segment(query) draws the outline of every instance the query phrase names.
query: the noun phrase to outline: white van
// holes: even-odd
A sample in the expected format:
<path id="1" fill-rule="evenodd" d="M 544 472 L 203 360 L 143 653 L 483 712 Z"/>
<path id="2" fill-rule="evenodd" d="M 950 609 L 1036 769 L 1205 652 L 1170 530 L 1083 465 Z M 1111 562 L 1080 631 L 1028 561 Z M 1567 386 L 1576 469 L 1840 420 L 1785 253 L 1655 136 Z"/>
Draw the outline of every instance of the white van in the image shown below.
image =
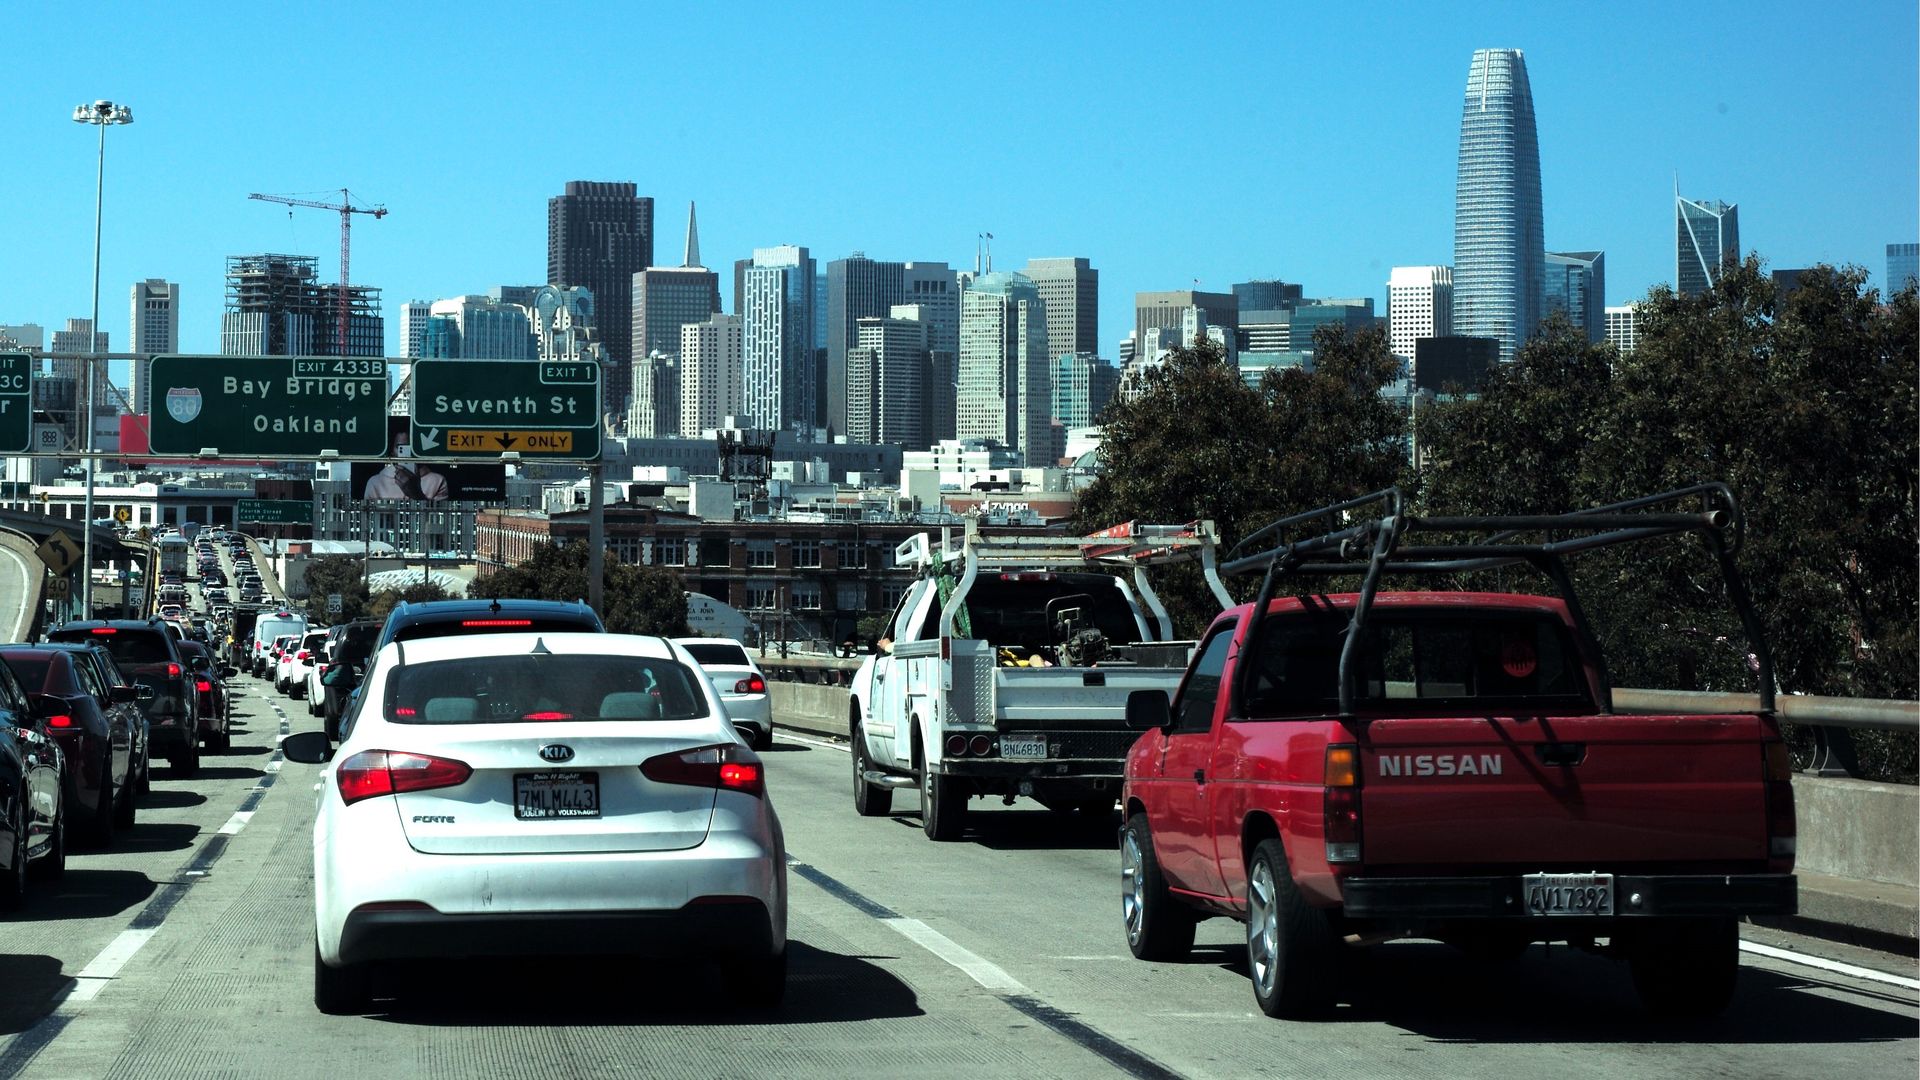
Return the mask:
<path id="1" fill-rule="evenodd" d="M 308 629 L 308 622 L 305 616 L 287 609 L 279 609 L 271 612 L 263 612 L 258 616 L 253 633 L 253 641 L 249 655 L 249 669 L 256 676 L 266 674 L 272 661 L 270 646 L 276 638 L 289 635 L 304 635 Z"/>

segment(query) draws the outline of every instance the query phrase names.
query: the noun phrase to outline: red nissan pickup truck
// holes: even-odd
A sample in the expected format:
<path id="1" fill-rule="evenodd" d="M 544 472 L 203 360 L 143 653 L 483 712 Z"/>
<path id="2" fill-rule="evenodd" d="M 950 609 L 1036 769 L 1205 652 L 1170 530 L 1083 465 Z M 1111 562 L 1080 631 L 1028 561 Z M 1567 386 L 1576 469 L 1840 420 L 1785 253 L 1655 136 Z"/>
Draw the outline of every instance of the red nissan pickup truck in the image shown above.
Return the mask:
<path id="1" fill-rule="evenodd" d="M 1255 1000 L 1269 1016 L 1313 1015 L 1333 1003 L 1345 950 L 1398 938 L 1435 938 L 1487 957 L 1516 956 L 1534 941 L 1561 941 L 1624 958 L 1644 1003 L 1657 1014 L 1699 1017 L 1724 1010 L 1736 986 L 1739 918 L 1796 911 L 1795 827 L 1788 755 L 1774 719 L 1771 662 L 1737 573 L 1738 509 L 1724 486 L 1709 484 L 1577 514 L 1495 518 L 1409 518 L 1395 489 L 1274 523 L 1275 549 L 1229 562 L 1223 573 L 1266 572 L 1257 600 L 1226 611 L 1209 626 L 1172 701 L 1156 690 L 1129 696 L 1129 723 L 1143 731 L 1126 761 L 1121 846 L 1124 927 L 1134 956 L 1155 961 L 1184 958 L 1199 920 L 1219 915 L 1245 922 Z M 1661 537 L 1693 537 L 1721 567 L 1762 679 L 1758 712 L 1728 715 L 1626 715 L 1613 712 L 1606 667 L 1585 623 L 1563 559 L 1582 550 Z M 1540 569 L 1561 595 L 1379 590 L 1385 575 L 1433 575 L 1517 565 Z M 1291 575 L 1360 576 L 1359 592 L 1276 594 Z M 1319 521 L 1337 527 L 1301 540 L 1278 542 L 1286 530 Z M 1416 545 L 1402 541 L 1423 531 L 1468 539 Z M 1339 527 L 1373 503 L 1385 510 L 1380 518 Z M 1706 508 L 1686 513 L 1667 508 L 1698 499 Z"/>

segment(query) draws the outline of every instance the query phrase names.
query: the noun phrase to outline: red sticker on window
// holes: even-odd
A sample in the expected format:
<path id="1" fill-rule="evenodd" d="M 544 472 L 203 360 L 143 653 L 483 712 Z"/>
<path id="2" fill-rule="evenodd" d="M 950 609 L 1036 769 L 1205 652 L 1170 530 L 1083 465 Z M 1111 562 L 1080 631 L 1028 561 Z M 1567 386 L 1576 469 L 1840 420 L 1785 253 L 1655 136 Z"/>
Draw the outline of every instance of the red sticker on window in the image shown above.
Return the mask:
<path id="1" fill-rule="evenodd" d="M 1508 641 L 1502 651 L 1502 667 L 1507 674 L 1516 679 L 1529 677 L 1537 670 L 1537 654 L 1533 643 L 1525 640 L 1516 639 Z"/>

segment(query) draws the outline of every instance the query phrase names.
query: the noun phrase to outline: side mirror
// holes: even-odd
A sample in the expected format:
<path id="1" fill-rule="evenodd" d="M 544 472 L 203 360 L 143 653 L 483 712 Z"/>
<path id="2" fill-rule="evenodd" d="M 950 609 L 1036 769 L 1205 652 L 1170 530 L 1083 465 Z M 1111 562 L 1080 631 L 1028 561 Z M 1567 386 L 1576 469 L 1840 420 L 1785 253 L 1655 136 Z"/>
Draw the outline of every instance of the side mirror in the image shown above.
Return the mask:
<path id="1" fill-rule="evenodd" d="M 115 704 L 124 704 L 137 703 L 140 699 L 140 687 L 136 686 L 118 685 L 112 687 L 110 691 L 110 701 Z"/>
<path id="2" fill-rule="evenodd" d="M 325 731 L 306 731 L 289 735 L 281 740 L 280 747 L 285 759 L 299 763 L 316 765 L 328 763 L 333 755 L 333 747 Z"/>
<path id="3" fill-rule="evenodd" d="M 1125 716 L 1127 726 L 1130 730 L 1141 731 L 1163 729 L 1171 725 L 1172 719 L 1169 698 L 1163 690 L 1135 690 L 1128 695 Z"/>
<path id="4" fill-rule="evenodd" d="M 338 685 L 340 681 L 345 675 L 348 669 L 342 666 L 335 665 L 330 667 L 320 675 L 320 683 L 324 686 L 333 686 Z"/>

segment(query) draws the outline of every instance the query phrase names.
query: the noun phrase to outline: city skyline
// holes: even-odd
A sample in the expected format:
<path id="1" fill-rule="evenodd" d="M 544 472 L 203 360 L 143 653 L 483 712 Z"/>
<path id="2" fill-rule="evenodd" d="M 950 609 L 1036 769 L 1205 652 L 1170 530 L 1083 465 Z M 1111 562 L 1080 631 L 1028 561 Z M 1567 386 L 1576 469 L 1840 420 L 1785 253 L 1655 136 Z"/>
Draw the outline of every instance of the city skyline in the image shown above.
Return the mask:
<path id="1" fill-rule="evenodd" d="M 227 255 L 266 251 L 318 256 L 322 280 L 336 280 L 337 219 L 248 203 L 248 190 L 294 193 L 343 186 L 392 213 L 354 227 L 354 279 L 386 295 L 387 353 L 400 355 L 400 301 L 465 295 L 541 278 L 542 204 L 572 179 L 627 183 L 666 208 L 699 201 L 706 261 L 719 269 L 763 246 L 806 245 L 822 265 L 860 250 L 879 261 L 929 260 L 970 268 L 976 236 L 993 231 L 996 266 L 1016 268 L 1035 258 L 1088 258 L 1101 275 L 1099 354 L 1114 358 L 1134 294 L 1275 278 L 1303 284 L 1308 296 L 1372 296 L 1381 312 L 1394 265 L 1451 265 L 1460 75 L 1475 48 L 1525 49 L 1538 122 L 1547 247 L 1607 252 L 1607 306 L 1630 302 L 1673 275 L 1672 186 L 1741 205 L 1744 244 L 1778 267 L 1851 262 L 1882 278 L 1885 245 L 1917 236 L 1913 140 L 1891 134 L 1915 129 L 1915 17 L 1910 5 L 1868 4 L 1838 26 L 1731 6 L 1647 36 L 1651 5 L 1599 14 L 1498 9 L 1370 20 L 1363 38 L 1368 59 L 1279 76 L 1286 110 L 1245 93 L 1264 76 L 1258 26 L 1298 33 L 1299 55 L 1332 55 L 1356 43 L 1253 6 L 1201 11 L 1193 36 L 1214 42 L 1207 63 L 1174 86 L 1141 86 L 1110 58 L 1151 24 L 1148 9 L 1123 7 L 1098 21 L 1071 7 L 1042 15 L 1042 28 L 1068 33 L 1064 48 L 1038 32 L 1007 42 L 976 27 L 993 20 L 917 14 L 913 33 L 765 9 L 754 19 L 678 14 L 584 40 L 491 42 L 484 28 L 511 10 L 481 3 L 430 58 L 353 31 L 372 9 L 348 4 L 337 17 L 287 16 L 317 67 L 389 71 L 390 85 L 342 87 L 339 124 L 357 138 L 320 145 L 271 118 L 277 105 L 242 92 L 241 72 L 150 56 L 139 44 L 162 24 L 211 56 L 231 55 L 257 29 L 248 20 L 128 11 L 82 43 L 38 11 L 21 15 L 26 88 L 0 122 L 0 134 L 34 151 L 36 169 L 15 182 L 37 207 L 9 233 L 23 257 L 0 268 L 0 322 L 56 325 L 85 312 L 90 271 L 92 146 L 67 118 L 75 101 L 106 97 L 132 105 L 137 122 L 108 135 L 102 281 L 108 296 L 150 277 L 181 283 L 180 350 L 217 353 L 221 270 Z M 877 80 L 956 97 L 1022 83 L 1043 57 L 1089 102 L 1070 132 L 1003 130 L 977 109 L 894 123 L 856 103 Z M 506 153 L 515 133 L 547 130 L 552 100 L 592 100 L 595 71 L 626 71 L 617 58 L 640 42 L 712 75 L 634 73 L 603 136 L 532 155 Z M 785 123 L 732 124 L 754 98 L 750 86 L 722 74 L 793 55 L 817 92 Z M 460 110 L 505 92 L 529 103 L 490 109 L 484 133 L 421 135 L 400 113 Z M 1844 103 L 1778 95 L 1779 72 L 1844 70 L 1854 79 Z M 1141 151 L 1138 127 L 1178 115 L 1193 145 L 1215 148 L 1190 159 Z M 834 69 L 848 55 L 871 63 L 857 80 Z M 128 329 L 104 314 L 101 329 L 123 342 Z M 827 154 L 837 140 L 862 153 Z"/>

